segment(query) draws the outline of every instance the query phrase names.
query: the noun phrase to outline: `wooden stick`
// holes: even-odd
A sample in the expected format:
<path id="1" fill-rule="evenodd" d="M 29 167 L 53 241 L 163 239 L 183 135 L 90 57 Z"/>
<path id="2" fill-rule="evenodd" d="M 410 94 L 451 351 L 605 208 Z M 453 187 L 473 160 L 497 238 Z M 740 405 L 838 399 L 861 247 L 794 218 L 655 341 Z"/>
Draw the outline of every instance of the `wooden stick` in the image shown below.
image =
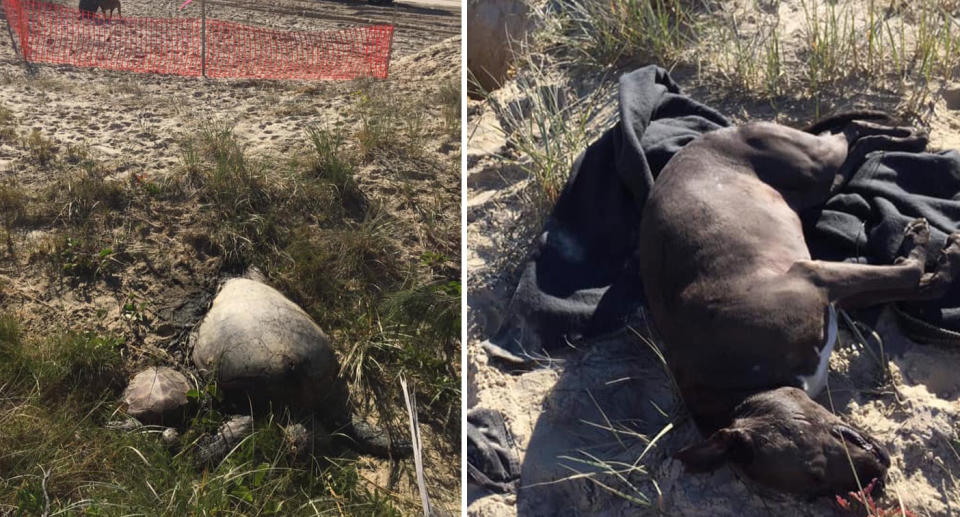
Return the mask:
<path id="1" fill-rule="evenodd" d="M 16 42 L 16 39 L 12 30 L 12 26 L 10 22 L 9 18 L 6 18 L 9 36 L 10 36 L 11 42 L 15 52 L 21 55 L 26 63 L 26 58 L 20 50 Z"/>
<path id="2" fill-rule="evenodd" d="M 14 51 L 19 54 L 20 54 L 27 72 L 32 75 L 35 71 L 27 59 L 26 53 L 17 43 L 16 38 L 12 29 L 12 25 L 10 19 L 6 17 L 8 31 Z M 22 5 L 18 1 L 17 6 L 18 15 L 21 21 L 20 27 L 23 31 L 23 25 L 22 21 L 24 15 Z"/>

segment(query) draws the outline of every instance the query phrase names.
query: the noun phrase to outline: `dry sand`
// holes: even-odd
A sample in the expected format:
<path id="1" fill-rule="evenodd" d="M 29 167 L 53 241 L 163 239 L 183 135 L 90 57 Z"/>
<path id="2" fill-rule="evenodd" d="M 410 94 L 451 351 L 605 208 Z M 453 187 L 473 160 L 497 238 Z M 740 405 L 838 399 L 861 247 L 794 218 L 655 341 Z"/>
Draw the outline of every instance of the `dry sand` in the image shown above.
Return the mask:
<path id="1" fill-rule="evenodd" d="M 514 162 L 518 152 L 507 143 L 511 130 L 487 103 L 470 101 L 468 116 L 468 406 L 500 410 L 516 439 L 523 464 L 521 497 L 490 494 L 473 486 L 468 491 L 468 515 L 483 517 L 522 515 L 588 515 L 779 516 L 864 515 L 842 512 L 831 499 L 807 501 L 765 492 L 727 467 L 706 475 L 688 475 L 670 454 L 700 438 L 670 386 L 663 366 L 638 334 L 626 333 L 580 344 L 556 356 L 557 362 L 528 372 L 510 373 L 490 364 L 479 344 L 498 328 L 519 275 L 517 269 L 528 252 L 540 223 L 530 200 L 533 180 Z M 903 337 L 888 312 L 874 330 L 883 340 L 887 356 L 880 362 L 849 333 L 842 333 L 842 343 L 831 359 L 830 391 L 836 412 L 876 437 L 894 457 L 884 507 L 899 507 L 899 499 L 914 515 L 932 517 L 960 515 L 960 349 L 916 344 Z M 814 117 L 810 101 L 785 101 L 776 106 L 699 82 L 696 69 L 675 68 L 673 76 L 690 94 L 738 121 L 765 119 L 801 125 Z M 960 116 L 939 97 L 933 99 L 928 125 L 933 149 L 960 147 Z M 890 92 L 853 89 L 823 100 L 822 112 L 858 106 L 895 111 L 904 99 Z M 784 0 L 774 4 L 761 2 L 779 14 L 785 41 L 798 41 L 802 16 L 800 0 Z M 616 121 L 616 96 L 612 93 L 601 96 L 599 112 L 589 121 L 588 133 L 594 138 Z M 552 73 L 550 80 L 578 92 L 592 89 L 598 74 Z M 621 477 L 601 474 L 571 479 L 575 474 L 596 471 L 594 459 L 638 467 Z M 530 92 L 519 91 L 512 80 L 493 96 L 499 103 L 523 106 Z M 646 441 L 666 429 L 666 434 L 645 453 Z M 608 421 L 637 435 L 610 433 Z M 824 394 L 818 401 L 829 408 L 832 401 Z M 636 322 L 639 335 L 646 336 L 643 322 Z M 884 381 L 884 364 L 893 380 Z M 615 85 L 610 79 L 601 85 L 609 89 Z"/>

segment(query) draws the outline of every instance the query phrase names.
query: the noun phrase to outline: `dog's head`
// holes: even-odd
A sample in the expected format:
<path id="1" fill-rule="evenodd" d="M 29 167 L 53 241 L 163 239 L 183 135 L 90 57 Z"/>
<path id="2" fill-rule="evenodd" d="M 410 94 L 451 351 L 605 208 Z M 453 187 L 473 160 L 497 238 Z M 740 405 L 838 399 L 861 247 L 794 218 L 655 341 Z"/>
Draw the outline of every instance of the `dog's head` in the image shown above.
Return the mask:
<path id="1" fill-rule="evenodd" d="M 890 463 L 889 456 L 875 440 L 845 424 L 841 420 L 813 401 L 799 388 L 785 387 L 760 393 L 745 400 L 735 409 L 735 418 L 729 426 L 718 430 L 702 442 L 682 449 L 675 455 L 691 472 L 704 472 L 713 470 L 728 462 L 759 483 L 773 489 L 810 496 L 838 494 L 857 489 L 857 481 L 864 486 L 874 478 L 882 480 Z"/>

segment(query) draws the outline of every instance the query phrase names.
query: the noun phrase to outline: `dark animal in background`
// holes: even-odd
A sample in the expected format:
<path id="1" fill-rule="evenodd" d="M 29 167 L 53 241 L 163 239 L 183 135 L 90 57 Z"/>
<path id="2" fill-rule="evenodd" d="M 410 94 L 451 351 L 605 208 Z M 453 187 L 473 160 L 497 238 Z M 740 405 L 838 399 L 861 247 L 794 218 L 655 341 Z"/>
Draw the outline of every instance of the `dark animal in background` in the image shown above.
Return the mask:
<path id="1" fill-rule="evenodd" d="M 886 150 L 922 151 L 927 139 L 911 129 L 885 126 L 864 120 L 881 118 L 876 112 L 839 116 L 802 131 L 770 123 L 754 123 L 713 131 L 686 145 L 670 160 L 655 183 L 641 219 L 640 246 L 641 274 L 653 322 L 667 346 L 667 359 L 688 408 L 705 439 L 676 453 L 690 472 L 710 471 L 729 463 L 759 483 L 778 490 L 813 496 L 843 493 L 884 477 L 891 459 L 876 440 L 846 424 L 811 399 L 824 389 L 829 356 L 837 337 L 837 310 L 897 301 L 940 298 L 960 273 L 960 233 L 951 234 L 943 250 L 928 250 L 929 228 L 926 221 L 918 218 L 906 227 L 898 261 L 886 266 L 811 260 L 798 213 L 820 206 L 845 179 L 841 167 L 849 157 L 856 162 L 883 142 Z M 927 252 L 940 254 L 934 270 L 925 270 Z"/>
<path id="2" fill-rule="evenodd" d="M 80 14 L 81 18 L 91 18 L 95 16 L 101 4 L 101 0 L 79 0 L 79 5 L 78 7 L 81 13 Z"/>
<path id="3" fill-rule="evenodd" d="M 100 8 L 106 17 L 108 10 L 110 13 L 110 17 L 112 20 L 113 12 L 116 9 L 118 17 L 122 18 L 122 13 L 121 4 L 120 0 L 100 0 Z"/>

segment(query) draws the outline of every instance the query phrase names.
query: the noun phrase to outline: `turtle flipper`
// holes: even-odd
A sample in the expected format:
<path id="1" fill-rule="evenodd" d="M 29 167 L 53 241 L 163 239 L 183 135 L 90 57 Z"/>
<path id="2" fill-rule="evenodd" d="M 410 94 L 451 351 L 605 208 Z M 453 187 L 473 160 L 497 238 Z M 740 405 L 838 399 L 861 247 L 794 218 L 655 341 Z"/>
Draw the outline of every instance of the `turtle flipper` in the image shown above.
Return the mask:
<path id="1" fill-rule="evenodd" d="M 238 444 L 247 436 L 253 432 L 253 418 L 249 416 L 235 416 L 221 426 L 216 434 L 198 444 L 196 451 L 197 460 L 202 464 L 212 464 L 221 461 Z"/>
<path id="2" fill-rule="evenodd" d="M 385 458 L 406 458 L 412 454 L 412 445 L 410 441 L 403 439 L 392 439 L 387 431 L 372 425 L 359 416 L 351 415 L 350 421 L 343 429 L 343 434 L 351 440 L 349 446 L 359 452 Z"/>

